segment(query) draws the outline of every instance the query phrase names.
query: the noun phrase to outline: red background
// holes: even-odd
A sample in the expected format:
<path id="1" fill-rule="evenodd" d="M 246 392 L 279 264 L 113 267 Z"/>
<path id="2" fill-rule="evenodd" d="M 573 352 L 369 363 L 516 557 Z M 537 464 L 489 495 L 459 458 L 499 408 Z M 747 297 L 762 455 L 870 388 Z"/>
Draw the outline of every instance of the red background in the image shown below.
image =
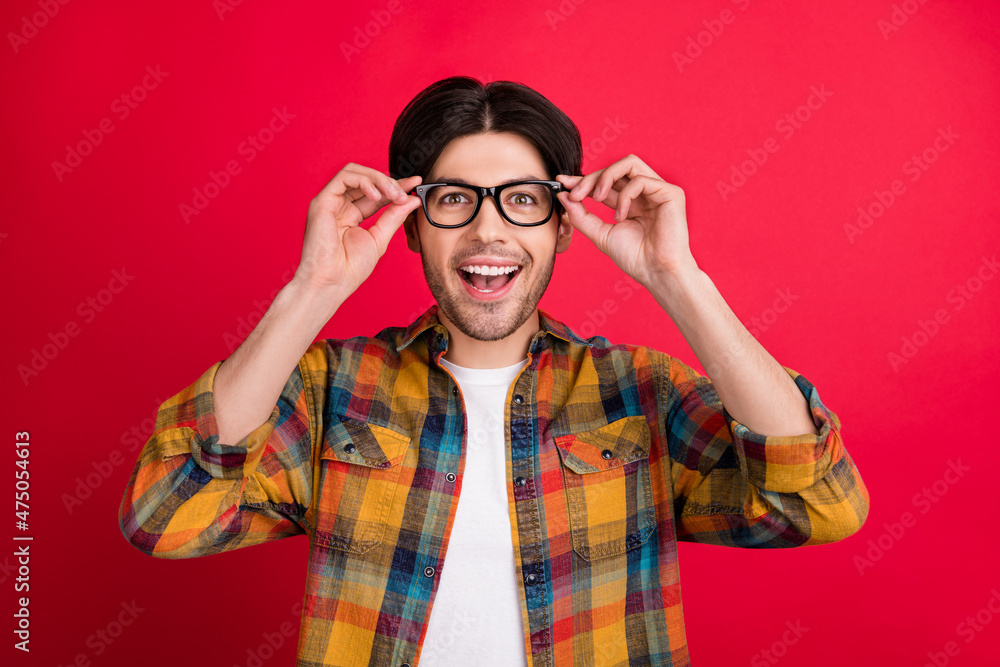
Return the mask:
<path id="1" fill-rule="evenodd" d="M 999 585 L 996 474 L 1000 280 L 984 260 L 998 253 L 998 10 L 990 0 L 810 3 L 702 1 L 613 3 L 608 0 L 486 3 L 245 1 L 223 13 L 208 0 L 165 4 L 68 2 L 33 31 L 23 23 L 42 11 L 37 0 L 13 0 L 0 10 L 4 209 L 0 232 L 0 271 L 3 277 L 4 496 L 14 491 L 14 432 L 31 433 L 31 658 L 12 650 L 13 546 L 0 550 L 4 656 L 21 664 L 64 665 L 83 654 L 96 665 L 246 665 L 251 651 L 286 621 L 303 593 L 307 540 L 291 540 L 187 562 L 150 559 L 129 546 L 118 531 L 116 511 L 136 454 L 128 432 L 149 433 L 156 406 L 228 353 L 297 264 L 308 202 L 348 160 L 386 170 L 387 143 L 395 116 L 415 93 L 434 80 L 454 74 L 523 81 L 547 95 L 576 121 L 592 154 L 587 171 L 634 152 L 687 193 L 692 249 L 743 322 L 764 318 L 757 338 L 780 362 L 803 373 L 842 420 L 844 438 L 872 495 L 871 515 L 861 533 L 836 545 L 765 553 L 686 544 L 681 549 L 687 635 L 696 665 L 771 664 L 761 652 L 772 648 L 785 665 L 924 665 L 934 655 L 955 665 L 996 664 L 1000 617 L 970 634 L 958 625 L 984 608 Z M 622 274 L 580 234 L 558 267 L 541 306 L 584 333 L 655 346 L 698 367 L 688 346 L 648 294 L 615 292 Z M 375 333 L 384 326 L 405 324 L 432 302 L 417 260 L 398 234 L 371 278 L 321 333 L 325 337 Z M 187 224 L 179 209 L 234 159 L 241 171 Z M 724 201 L 717 185 L 771 137 L 779 148 Z M 53 166 L 107 118 L 115 128 L 61 180 Z M 906 190 L 859 236 L 845 228 L 898 178 Z M 239 145 L 270 122 L 273 107 L 295 116 L 251 162 Z M 914 182 L 906 163 L 932 146 L 940 127 L 959 136 Z M 813 85 L 831 94 L 790 137 L 775 124 L 807 102 Z M 91 637 L 132 600 L 144 611 L 109 645 Z M 117 99 L 143 82 L 148 65 L 167 74 L 124 119 Z M 110 476 L 69 512 L 64 502 L 84 478 L 112 460 Z M 101 292 L 121 269 L 133 277 L 120 293 Z M 52 357 L 36 375 L 20 375 L 44 347 Z M 809 629 L 794 644 L 781 644 L 787 621 Z M 265 664 L 292 664 L 294 638 Z M 377 19 L 366 45 L 345 55 L 344 48 Z M 779 290 L 794 295 L 785 313 L 770 312 Z M 914 520 L 902 533 L 888 528 L 908 511 Z M 939 312 L 943 321 L 929 338 L 920 329 Z M 918 334 L 905 364 L 890 361 Z M 2 519 L 6 543 L 16 534 L 10 514 Z M 968 468 L 959 479 L 948 473 L 950 460 Z M 91 314 L 86 300 L 112 298 Z"/>

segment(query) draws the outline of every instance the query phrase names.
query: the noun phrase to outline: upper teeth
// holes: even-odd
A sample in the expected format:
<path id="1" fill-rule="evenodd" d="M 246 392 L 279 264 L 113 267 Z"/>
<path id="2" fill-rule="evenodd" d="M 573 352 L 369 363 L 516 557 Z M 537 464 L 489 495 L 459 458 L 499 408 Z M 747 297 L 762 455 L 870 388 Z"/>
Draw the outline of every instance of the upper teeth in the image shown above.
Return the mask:
<path id="1" fill-rule="evenodd" d="M 472 273 L 488 275 L 499 275 L 509 273 L 516 271 L 518 267 L 514 265 L 510 266 L 476 266 L 468 265 L 460 267 L 461 270 Z"/>

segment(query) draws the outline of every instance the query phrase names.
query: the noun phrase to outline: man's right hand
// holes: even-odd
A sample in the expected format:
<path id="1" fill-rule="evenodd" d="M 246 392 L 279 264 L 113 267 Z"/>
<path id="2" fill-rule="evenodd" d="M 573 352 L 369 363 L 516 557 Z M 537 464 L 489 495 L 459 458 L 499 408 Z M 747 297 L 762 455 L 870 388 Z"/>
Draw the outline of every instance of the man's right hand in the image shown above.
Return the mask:
<path id="1" fill-rule="evenodd" d="M 310 289 L 322 291 L 335 290 L 344 298 L 353 293 L 372 272 L 377 261 L 384 253 L 392 236 L 408 215 L 420 205 L 420 197 L 404 194 L 420 183 L 422 177 L 414 176 L 396 180 L 374 169 L 350 163 L 339 172 L 310 203 L 301 260 L 293 279 Z M 371 227 L 365 229 L 359 225 L 386 205 L 390 206 Z"/>
<path id="2" fill-rule="evenodd" d="M 220 443 L 235 445 L 267 420 L 291 374 L 322 328 L 341 305 L 372 272 L 377 261 L 384 253 L 392 236 L 408 215 L 420 205 L 420 197 L 404 193 L 421 182 L 419 176 L 404 178 L 398 182 L 373 169 L 348 163 L 310 203 L 301 261 L 292 280 L 281 289 L 254 330 L 232 355 L 220 366 L 214 380 L 215 404 Z M 359 225 L 386 205 L 390 206 L 367 230 Z"/>

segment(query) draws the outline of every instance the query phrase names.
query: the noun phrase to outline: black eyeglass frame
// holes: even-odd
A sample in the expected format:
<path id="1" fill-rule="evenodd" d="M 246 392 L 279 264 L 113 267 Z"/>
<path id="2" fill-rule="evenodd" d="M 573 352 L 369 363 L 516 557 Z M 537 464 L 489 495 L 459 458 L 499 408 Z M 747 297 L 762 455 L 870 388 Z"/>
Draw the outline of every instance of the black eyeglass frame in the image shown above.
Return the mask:
<path id="1" fill-rule="evenodd" d="M 476 216 L 480 210 L 485 197 L 492 197 L 501 216 L 510 223 L 522 227 L 532 227 L 542 225 L 548 222 L 557 208 L 561 211 L 562 207 L 555 194 L 566 190 L 560 182 L 547 180 L 526 180 L 513 182 L 491 187 L 484 187 L 458 182 L 442 182 L 422 184 L 415 187 L 413 193 L 420 197 L 423 210 L 428 221 L 433 226 L 445 229 L 454 229 L 462 227 L 470 223 Z M 543 220 L 533 223 L 523 223 L 512 219 L 505 211 L 500 198 L 503 191 L 509 188 L 527 184 L 542 184 L 548 186 L 553 192 L 550 209 L 547 215 Z M 477 199 L 475 207 L 468 219 L 458 225 L 444 225 L 433 221 L 429 212 L 426 197 L 431 189 L 440 186 L 450 186 L 467 188 L 477 193 Z"/>

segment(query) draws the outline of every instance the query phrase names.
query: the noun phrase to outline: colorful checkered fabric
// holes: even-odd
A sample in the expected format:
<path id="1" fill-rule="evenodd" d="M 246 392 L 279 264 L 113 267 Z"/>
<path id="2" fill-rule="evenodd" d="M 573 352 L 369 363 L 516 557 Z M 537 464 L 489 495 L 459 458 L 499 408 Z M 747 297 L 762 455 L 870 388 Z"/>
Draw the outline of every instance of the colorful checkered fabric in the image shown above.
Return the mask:
<path id="1" fill-rule="evenodd" d="M 841 441 L 838 418 L 824 406 L 810 381 L 786 368 L 809 403 L 819 435 L 763 437 L 734 420 L 722 406 L 710 381 L 674 358 L 646 347 L 615 345 L 598 336 L 585 341 L 543 312 L 526 364 L 510 388 L 505 419 L 508 499 L 525 632 L 524 648 L 530 665 L 688 665 L 689 661 L 682 614 L 677 540 L 743 547 L 789 547 L 833 542 L 858 531 L 868 513 L 868 493 Z M 375 337 L 319 341 L 310 346 L 289 379 L 267 422 L 236 444 L 219 443 L 213 403 L 214 363 L 197 381 L 160 405 L 155 431 L 140 454 L 120 507 L 120 529 L 133 546 L 154 557 L 183 558 L 211 554 L 296 535 L 307 535 L 311 545 L 296 665 L 417 666 L 442 568 L 448 567 L 447 548 L 462 485 L 467 424 L 457 383 L 438 361 L 447 349 L 447 333 L 433 307 L 408 328 L 388 328 Z"/>

